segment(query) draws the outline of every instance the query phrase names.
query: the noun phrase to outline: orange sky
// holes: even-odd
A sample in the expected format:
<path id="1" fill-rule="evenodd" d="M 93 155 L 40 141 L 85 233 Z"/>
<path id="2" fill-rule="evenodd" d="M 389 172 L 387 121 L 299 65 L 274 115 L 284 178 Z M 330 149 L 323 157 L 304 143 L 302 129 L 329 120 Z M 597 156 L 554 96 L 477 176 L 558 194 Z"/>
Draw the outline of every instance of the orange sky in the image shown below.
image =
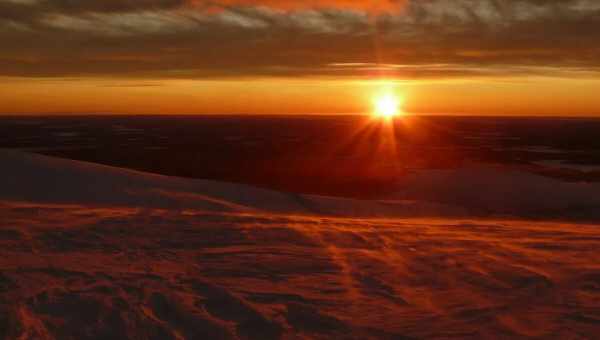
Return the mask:
<path id="1" fill-rule="evenodd" d="M 385 80 L 392 83 L 407 112 L 417 114 L 600 116 L 600 51 L 597 47 L 600 34 L 600 5 L 586 0 L 526 0 L 518 1 L 466 0 L 459 2 L 443 0 L 328 0 L 324 1 L 260 0 L 143 0 L 138 1 L 112 0 L 67 1 L 63 0 L 0 0 L 0 114 L 114 113 L 119 114 L 368 114 L 374 97 Z"/>
<path id="2" fill-rule="evenodd" d="M 69 114 L 86 113 L 143 114 L 326 114 L 367 114 L 371 112 L 372 98 L 385 89 L 390 87 L 401 98 L 406 112 L 416 114 L 518 115 L 600 116 L 600 97 L 596 94 L 600 85 L 600 79 L 555 79 L 551 78 L 454 80 L 385 82 L 372 80 L 290 79 L 269 78 L 234 80 L 160 80 L 66 79 L 33 79 L 1 78 L 0 83 L 0 112 L 4 114 Z"/>

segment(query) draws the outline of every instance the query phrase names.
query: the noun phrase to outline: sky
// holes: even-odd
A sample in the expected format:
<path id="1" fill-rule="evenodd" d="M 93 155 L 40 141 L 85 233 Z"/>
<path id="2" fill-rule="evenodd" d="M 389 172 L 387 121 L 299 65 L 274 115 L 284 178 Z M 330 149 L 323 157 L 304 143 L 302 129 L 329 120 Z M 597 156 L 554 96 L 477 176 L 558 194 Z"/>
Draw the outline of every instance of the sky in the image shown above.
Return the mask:
<path id="1" fill-rule="evenodd" d="M 593 0 L 261 0 L 0 0 L 0 114 L 86 114 L 101 113 L 134 114 L 358 114 L 371 111 L 372 98 L 385 89 L 392 89 L 401 98 L 405 112 L 420 114 L 600 116 L 600 1 Z"/>

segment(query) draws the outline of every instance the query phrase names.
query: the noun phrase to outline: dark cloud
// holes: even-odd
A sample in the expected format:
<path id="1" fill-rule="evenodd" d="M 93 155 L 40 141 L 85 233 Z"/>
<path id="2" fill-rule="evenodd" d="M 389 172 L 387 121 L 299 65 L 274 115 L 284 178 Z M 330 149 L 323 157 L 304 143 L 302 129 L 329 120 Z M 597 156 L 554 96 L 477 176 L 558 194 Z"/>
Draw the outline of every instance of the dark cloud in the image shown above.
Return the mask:
<path id="1" fill-rule="evenodd" d="M 405 78 L 535 74 L 578 76 L 597 72 L 600 65 L 600 3 L 594 0 L 429 0 L 362 2 L 350 0 L 311 2 L 270 1 L 114 0 L 0 0 L 0 75 L 25 76 L 100 76 L 177 77 L 314 76 L 396 76 Z"/>

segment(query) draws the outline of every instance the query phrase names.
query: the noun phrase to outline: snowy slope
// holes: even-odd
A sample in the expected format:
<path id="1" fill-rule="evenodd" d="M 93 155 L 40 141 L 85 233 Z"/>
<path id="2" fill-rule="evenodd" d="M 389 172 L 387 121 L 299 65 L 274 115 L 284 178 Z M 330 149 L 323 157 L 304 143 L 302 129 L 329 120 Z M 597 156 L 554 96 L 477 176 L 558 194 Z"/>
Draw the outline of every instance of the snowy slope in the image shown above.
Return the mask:
<path id="1" fill-rule="evenodd" d="M 397 194 L 384 201 L 365 201 L 275 192 L 244 185 L 202 180 L 195 180 L 162 176 L 88 163 L 59 159 L 13 151 L 0 151 L 0 199 L 35 202 L 53 202 L 153 207 L 176 209 L 194 208 L 216 211 L 261 211 L 291 214 L 314 214 L 352 216 L 410 217 L 481 216 L 510 218 L 569 219 L 600 221 L 600 183 L 569 183 L 508 169 L 481 167 L 447 170 L 423 170 L 399 180 Z"/>

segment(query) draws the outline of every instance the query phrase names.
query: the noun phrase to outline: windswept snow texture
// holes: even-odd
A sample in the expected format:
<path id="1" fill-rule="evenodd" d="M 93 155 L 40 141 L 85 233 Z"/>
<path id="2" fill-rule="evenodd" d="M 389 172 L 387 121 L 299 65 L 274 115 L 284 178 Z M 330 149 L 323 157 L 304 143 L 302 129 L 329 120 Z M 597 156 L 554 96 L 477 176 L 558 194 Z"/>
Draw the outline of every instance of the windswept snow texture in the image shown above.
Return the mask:
<path id="1" fill-rule="evenodd" d="M 236 185 L 164 177 L 94 165 L 11 152 L 0 152 L 0 339 L 318 339 L 525 338 L 594 339 L 600 332 L 600 226 L 590 223 L 465 218 L 470 208 L 443 204 L 411 202 L 365 202 L 285 194 Z M 429 212 L 439 218 L 417 218 Z"/>

